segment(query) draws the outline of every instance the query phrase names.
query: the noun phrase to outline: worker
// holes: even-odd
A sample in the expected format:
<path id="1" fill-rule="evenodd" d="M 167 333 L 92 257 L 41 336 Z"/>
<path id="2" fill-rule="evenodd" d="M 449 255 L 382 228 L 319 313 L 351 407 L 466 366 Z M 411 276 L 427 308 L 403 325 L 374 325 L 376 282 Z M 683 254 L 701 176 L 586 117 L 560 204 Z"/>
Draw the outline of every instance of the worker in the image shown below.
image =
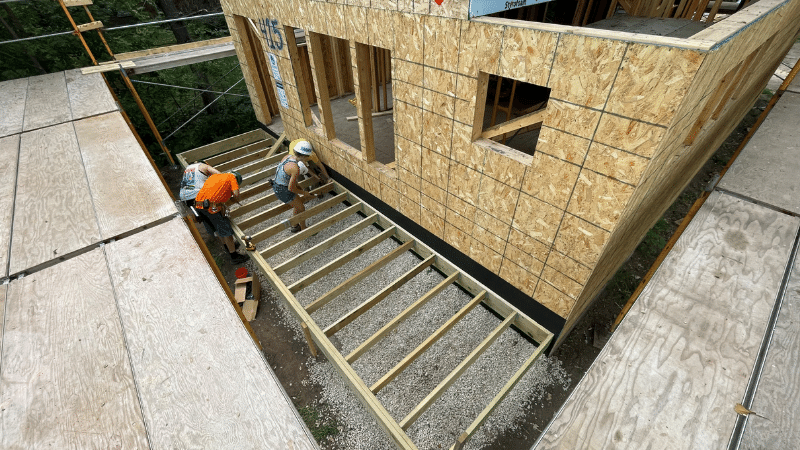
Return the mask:
<path id="1" fill-rule="evenodd" d="M 179 196 L 180 200 L 186 202 L 188 206 L 193 206 L 195 198 L 202 187 L 207 178 L 212 175 L 222 173 L 213 167 L 200 161 L 186 167 L 181 182 Z"/>
<path id="2" fill-rule="evenodd" d="M 239 187 L 242 181 L 241 175 L 236 171 L 229 173 L 222 173 L 209 176 L 197 194 L 195 200 L 195 207 L 201 215 L 210 223 L 213 230 L 221 238 L 229 253 L 232 264 L 240 264 L 250 259 L 247 255 L 243 255 L 236 252 L 236 246 L 233 239 L 233 231 L 230 222 L 225 213 L 227 203 L 232 199 L 238 203 Z"/>
<path id="3" fill-rule="evenodd" d="M 330 177 L 327 172 L 324 166 L 321 162 L 316 154 L 312 152 L 311 155 L 310 161 L 314 163 L 312 167 L 317 169 L 318 173 L 318 176 L 323 183 L 327 183 L 330 179 Z M 292 156 L 297 156 L 295 151 L 299 144 L 303 148 L 307 147 L 312 148 L 311 144 L 307 140 L 301 139 L 297 139 L 290 142 L 289 147 L 289 154 Z"/>
<path id="4" fill-rule="evenodd" d="M 301 172 L 304 167 L 313 157 L 313 149 L 310 143 L 304 140 L 299 140 L 299 142 L 294 141 L 290 147 L 290 153 L 281 160 L 277 167 L 275 178 L 273 182 L 273 189 L 278 199 L 284 203 L 291 205 L 294 209 L 293 214 L 297 215 L 305 211 L 304 200 L 318 197 L 302 189 L 298 184 L 298 177 L 302 174 Z M 305 220 L 302 220 L 289 230 L 294 233 L 298 232 L 306 227 Z"/>

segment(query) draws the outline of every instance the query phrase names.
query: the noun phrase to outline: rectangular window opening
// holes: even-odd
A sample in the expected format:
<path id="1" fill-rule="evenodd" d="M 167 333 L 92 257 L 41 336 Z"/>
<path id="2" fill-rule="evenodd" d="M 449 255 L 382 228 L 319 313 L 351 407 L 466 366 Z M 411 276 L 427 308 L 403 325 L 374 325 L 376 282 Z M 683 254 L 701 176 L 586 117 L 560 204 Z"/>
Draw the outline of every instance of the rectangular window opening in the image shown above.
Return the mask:
<path id="1" fill-rule="evenodd" d="M 490 139 L 501 144 L 532 156 L 535 150 L 550 95 L 551 89 L 543 86 L 503 77 L 495 75 L 481 74 L 480 82 L 486 83 L 485 89 L 486 95 L 485 99 L 479 99 L 484 105 L 482 116 L 476 117 L 476 127 L 480 127 L 480 133 L 475 138 Z"/>

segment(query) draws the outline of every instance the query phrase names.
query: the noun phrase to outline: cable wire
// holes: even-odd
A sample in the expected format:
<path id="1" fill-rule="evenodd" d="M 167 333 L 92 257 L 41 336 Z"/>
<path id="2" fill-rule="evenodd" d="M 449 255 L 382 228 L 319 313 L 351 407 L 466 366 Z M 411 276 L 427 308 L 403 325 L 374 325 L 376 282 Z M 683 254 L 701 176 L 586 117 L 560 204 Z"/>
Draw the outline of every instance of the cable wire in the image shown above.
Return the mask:
<path id="1" fill-rule="evenodd" d="M 208 108 L 221 98 L 223 98 L 223 95 L 221 95 L 204 107 L 188 120 L 181 125 L 171 133 L 162 139 L 162 142 L 166 140 L 172 136 L 178 131 L 195 118 L 206 109 Z M 226 93 L 232 89 L 244 80 L 244 77 L 243 77 L 224 92 Z"/>
<path id="2" fill-rule="evenodd" d="M 215 94 L 242 97 L 249 97 L 249 95 L 229 93 L 200 89 L 181 86 L 150 82 L 132 79 L 131 81 L 136 83 L 174 88 L 196 91 L 203 93 L 211 93 Z"/>

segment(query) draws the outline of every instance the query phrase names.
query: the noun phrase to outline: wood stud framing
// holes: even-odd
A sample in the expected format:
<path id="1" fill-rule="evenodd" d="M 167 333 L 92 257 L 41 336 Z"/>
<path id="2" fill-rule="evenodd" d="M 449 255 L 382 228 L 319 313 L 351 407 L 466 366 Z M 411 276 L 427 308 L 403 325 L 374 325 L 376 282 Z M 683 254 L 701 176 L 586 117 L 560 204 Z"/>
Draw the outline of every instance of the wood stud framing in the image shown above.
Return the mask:
<path id="1" fill-rule="evenodd" d="M 447 390 L 474 361 L 511 325 L 537 342 L 537 348 L 466 431 L 459 438 L 462 443 L 470 437 L 552 340 L 553 335 L 435 253 L 337 184 L 331 183 L 315 189 L 333 190 L 335 196 L 312 207 L 300 216 L 288 219 L 253 235 L 251 241 L 255 242 L 282 231 L 290 224 L 313 217 L 343 202 L 350 204 L 343 210 L 318 221 L 301 232 L 291 235 L 262 251 L 250 252 L 251 256 L 270 282 L 287 302 L 299 320 L 313 355 L 320 349 L 341 374 L 355 393 L 399 449 L 416 449 L 404 431 Z M 505 318 L 503 322 L 476 348 L 415 408 L 398 424 L 380 404 L 374 394 L 402 373 L 405 368 L 449 330 L 481 302 Z M 423 305 L 455 282 L 475 296 L 370 389 L 349 365 L 369 348 L 380 344 L 380 340 Z M 429 267 L 435 267 L 445 275 L 442 281 L 359 346 L 345 358 L 334 347 L 328 338 L 384 299 L 391 293 Z M 414 252 L 423 260 L 323 331 L 309 315 L 357 283 L 409 250 Z M 305 307 L 299 304 L 293 294 L 387 239 L 398 241 L 397 247 Z M 179 154 L 178 158 L 184 166 L 191 160 L 202 157 L 233 168 L 252 163 L 251 154 L 263 158 L 265 146 L 254 145 L 258 136 L 242 136 L 228 140 L 228 145 L 213 145 Z M 315 256 L 369 226 L 379 226 L 383 231 L 289 286 L 283 283 L 279 275 Z M 365 217 L 319 244 L 273 266 L 266 259 L 322 230 L 342 218 L 357 213 Z M 279 205 L 249 219 L 235 221 L 234 230 L 238 239 L 244 240 L 247 230 L 285 210 Z M 251 212 L 276 200 L 273 195 L 241 205 L 230 214 L 235 219 L 242 216 L 236 211 L 245 210 Z M 247 148 L 249 153 L 243 154 L 232 147 Z M 270 158 L 274 162 L 282 153 Z"/>

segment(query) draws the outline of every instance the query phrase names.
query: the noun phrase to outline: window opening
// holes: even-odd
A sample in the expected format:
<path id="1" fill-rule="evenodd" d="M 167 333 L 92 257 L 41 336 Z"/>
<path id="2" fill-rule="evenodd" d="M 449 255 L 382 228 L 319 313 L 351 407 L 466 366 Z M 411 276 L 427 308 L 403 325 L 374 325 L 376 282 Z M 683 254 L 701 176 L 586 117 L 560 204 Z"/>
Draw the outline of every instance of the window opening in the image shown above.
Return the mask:
<path id="1" fill-rule="evenodd" d="M 478 81 L 485 86 L 485 99 L 479 99 L 485 107 L 476 111 L 476 131 L 480 130 L 474 137 L 484 139 L 490 139 L 514 149 L 530 155 L 534 153 L 550 95 L 550 88 L 499 76 L 482 73 Z"/>

